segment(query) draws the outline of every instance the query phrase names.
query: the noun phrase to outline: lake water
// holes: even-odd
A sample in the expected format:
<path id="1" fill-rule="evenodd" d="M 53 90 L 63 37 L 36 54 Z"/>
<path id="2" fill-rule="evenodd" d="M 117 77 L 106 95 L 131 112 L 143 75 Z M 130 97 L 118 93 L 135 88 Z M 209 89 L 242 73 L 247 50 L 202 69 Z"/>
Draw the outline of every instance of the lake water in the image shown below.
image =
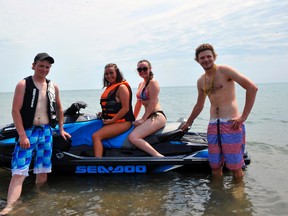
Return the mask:
<path id="1" fill-rule="evenodd" d="M 287 215 L 288 209 L 288 186 L 287 182 L 288 172 L 288 141 L 286 137 L 288 130 L 288 116 L 287 112 L 288 100 L 288 83 L 275 83 L 271 84 L 258 84 L 259 89 L 255 105 L 246 123 L 247 137 L 246 147 L 252 159 L 251 165 L 246 170 L 242 183 L 234 182 L 230 172 L 225 173 L 222 180 L 216 181 L 211 178 L 210 173 L 191 173 L 187 174 L 172 173 L 148 175 L 131 175 L 127 176 L 111 175 L 78 177 L 74 176 L 49 176 L 48 184 L 39 190 L 34 187 L 35 176 L 31 176 L 25 180 L 21 198 L 15 209 L 10 213 L 19 215 L 132 215 L 215 215 Z M 196 87 L 162 87 L 160 95 L 161 105 L 167 116 L 169 121 L 176 121 L 182 117 L 188 117 L 196 100 L 197 94 Z M 85 101 L 88 105 L 86 112 L 95 113 L 100 110 L 99 99 L 102 90 L 84 90 L 80 91 L 61 91 L 62 104 L 64 108 L 77 100 Z M 12 122 L 11 113 L 11 106 L 13 93 L 0 93 L 0 125 Z M 11 175 L 9 171 L 0 169 L 0 209 L 4 207 Z M 192 131 L 206 132 L 209 115 L 209 105 L 208 101 L 202 113 L 193 124 Z M 240 110 L 242 110 L 245 93 L 239 87 L 237 91 Z"/>

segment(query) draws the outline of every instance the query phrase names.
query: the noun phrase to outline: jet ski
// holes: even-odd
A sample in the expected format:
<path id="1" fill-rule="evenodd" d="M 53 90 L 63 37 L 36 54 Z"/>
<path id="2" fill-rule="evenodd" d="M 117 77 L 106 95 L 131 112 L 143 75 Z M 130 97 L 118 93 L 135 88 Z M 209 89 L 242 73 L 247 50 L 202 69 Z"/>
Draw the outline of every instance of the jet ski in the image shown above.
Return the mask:
<path id="1" fill-rule="evenodd" d="M 129 133 L 133 130 L 134 125 L 127 131 L 113 138 L 102 140 L 104 148 L 104 154 L 102 158 L 94 157 L 92 138 L 93 133 L 103 127 L 103 123 L 101 118 L 95 114 L 80 113 L 81 109 L 85 109 L 87 106 L 86 102 L 79 101 L 72 103 L 70 107 L 64 111 L 64 130 L 72 135 L 71 140 L 64 140 L 59 134 L 59 129 L 57 125 L 53 132 L 53 138 L 52 173 L 58 175 L 71 175 L 121 174 L 152 173 L 161 173 L 174 171 L 179 172 L 190 172 L 209 171 L 208 152 L 206 133 L 192 132 L 188 131 L 184 132 L 180 130 L 181 126 L 185 123 L 185 119 L 180 119 L 176 122 L 168 122 L 164 128 L 145 138 L 156 150 L 166 157 L 153 157 L 137 148 L 129 142 L 128 137 Z M 12 153 L 17 142 L 16 141 L 17 132 L 13 123 L 0 128 L 0 167 L 10 170 Z M 245 164 L 243 168 L 250 164 L 251 160 L 246 151 L 244 157 Z"/>

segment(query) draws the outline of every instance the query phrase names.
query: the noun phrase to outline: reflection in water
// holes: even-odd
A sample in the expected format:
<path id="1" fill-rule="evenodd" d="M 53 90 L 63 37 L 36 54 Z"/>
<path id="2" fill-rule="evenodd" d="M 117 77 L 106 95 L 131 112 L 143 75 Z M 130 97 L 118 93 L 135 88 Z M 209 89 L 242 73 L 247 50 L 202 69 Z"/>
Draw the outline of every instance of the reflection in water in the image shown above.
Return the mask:
<path id="1" fill-rule="evenodd" d="M 235 181 L 231 175 L 222 177 L 221 179 L 212 179 L 209 184 L 210 188 L 209 199 L 205 205 L 204 215 L 240 215 L 240 216 L 244 215 L 246 216 L 253 215 L 253 206 L 246 193 L 245 192 L 245 181 Z"/>
<path id="2" fill-rule="evenodd" d="M 208 174 L 188 174 L 166 173 L 167 174 L 147 175 L 133 175 L 125 176 L 113 175 L 91 176 L 84 177 L 62 176 L 49 176 L 48 183 L 38 191 L 34 185 L 34 177 L 29 177 L 24 184 L 21 200 L 11 213 L 24 216 L 29 215 L 116 215 L 203 215 L 252 215 L 253 211 L 252 205 L 245 192 L 244 182 L 240 183 L 234 182 L 231 176 L 226 176 L 220 181 L 216 182 L 211 180 Z M 5 199 L 10 178 L 10 173 L 0 180 L 1 185 L 0 198 Z"/>
<path id="3" fill-rule="evenodd" d="M 167 198 L 167 202 L 165 203 L 166 215 L 205 215 L 209 216 L 220 215 L 244 215 L 246 216 L 253 215 L 253 206 L 245 192 L 245 185 L 244 181 L 240 182 L 235 182 L 230 174 L 216 181 L 209 176 L 199 175 L 182 175 L 174 179 L 174 184 L 171 184 L 169 188 L 169 194 Z"/>
<path id="4" fill-rule="evenodd" d="M 36 190 L 32 181 L 30 181 L 31 187 L 23 191 L 22 196 L 22 202 L 17 205 L 11 213 L 21 215 L 155 215 L 165 215 L 165 209 L 161 207 L 166 201 L 165 194 L 167 190 L 165 182 L 168 177 L 168 182 L 172 178 L 168 175 L 148 175 L 127 176 L 111 175 L 101 176 L 77 177 L 67 177 L 49 176 L 48 184 L 39 191 Z"/>
<path id="5" fill-rule="evenodd" d="M 165 203 L 165 207 L 167 210 L 167 215 L 201 215 L 205 209 L 204 205 L 209 197 L 208 198 L 207 190 L 209 190 L 208 185 L 209 181 L 206 176 L 200 175 L 202 176 L 195 176 L 190 175 L 186 176 L 180 175 L 176 178 L 171 183 L 169 187 L 169 192 L 167 195 L 167 202 Z"/>

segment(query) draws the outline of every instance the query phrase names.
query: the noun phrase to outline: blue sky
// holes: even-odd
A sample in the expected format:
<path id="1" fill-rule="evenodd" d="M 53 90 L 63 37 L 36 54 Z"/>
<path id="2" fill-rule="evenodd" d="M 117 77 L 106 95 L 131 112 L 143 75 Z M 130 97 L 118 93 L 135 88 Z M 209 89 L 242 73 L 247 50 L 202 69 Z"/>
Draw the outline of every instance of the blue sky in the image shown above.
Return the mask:
<path id="1" fill-rule="evenodd" d="M 100 0 L 27 0 L 23 1 L 13 0 L 0 0 L 0 73 L 1 77 L 0 92 L 12 92 L 19 80 L 33 73 L 31 66 L 34 56 L 39 52 L 46 52 L 55 58 L 55 62 L 48 77 L 58 84 L 61 90 L 90 89 L 102 89 L 103 69 L 106 64 L 112 62 L 117 64 L 132 87 L 136 87 L 141 80 L 136 71 L 137 62 L 142 59 L 148 59 L 152 64 L 154 74 L 161 86 L 195 86 L 198 78 L 203 72 L 201 67 L 194 60 L 194 51 L 199 44 L 206 43 L 213 44 L 218 54 L 217 64 L 226 64 L 233 67 L 257 83 L 278 82 L 288 82 L 288 77 L 285 65 L 288 55 L 288 1 L 262 0 L 216 0 L 212 1 L 204 0 L 200 1 L 184 0 L 179 1 L 171 0 Z"/>

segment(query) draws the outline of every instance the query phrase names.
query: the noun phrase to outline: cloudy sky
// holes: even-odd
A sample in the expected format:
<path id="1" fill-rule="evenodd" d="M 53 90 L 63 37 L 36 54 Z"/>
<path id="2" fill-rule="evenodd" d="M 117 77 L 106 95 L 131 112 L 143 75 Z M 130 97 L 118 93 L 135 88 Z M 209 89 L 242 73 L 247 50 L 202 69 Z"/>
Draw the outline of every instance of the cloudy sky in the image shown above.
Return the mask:
<path id="1" fill-rule="evenodd" d="M 55 62 L 48 77 L 58 84 L 61 90 L 90 89 L 102 89 L 103 69 L 106 64 L 112 62 L 117 64 L 133 88 L 141 81 L 136 71 L 137 62 L 142 59 L 148 59 L 152 64 L 154 74 L 161 86 L 191 86 L 196 85 L 197 78 L 203 73 L 202 68 L 193 60 L 195 48 L 200 44 L 205 43 L 213 44 L 218 54 L 217 64 L 227 64 L 237 69 L 257 83 L 278 82 L 288 82 L 288 72 L 285 66 L 288 56 L 288 1 L 262 0 L 204 0 L 200 1 L 192 0 L 60 0 L 0 0 L 0 73 L 1 77 L 0 92 L 12 92 L 19 80 L 33 73 L 31 66 L 34 56 L 39 52 L 46 52 L 55 58 Z"/>

